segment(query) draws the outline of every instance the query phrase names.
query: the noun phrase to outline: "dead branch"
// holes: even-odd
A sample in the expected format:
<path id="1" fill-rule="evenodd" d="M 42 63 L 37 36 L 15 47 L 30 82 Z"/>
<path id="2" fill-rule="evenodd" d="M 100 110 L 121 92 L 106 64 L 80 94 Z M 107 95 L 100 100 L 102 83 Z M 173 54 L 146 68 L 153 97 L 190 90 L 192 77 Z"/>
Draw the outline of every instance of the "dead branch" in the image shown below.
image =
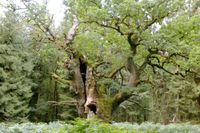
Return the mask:
<path id="1" fill-rule="evenodd" d="M 69 31 L 67 35 L 66 36 L 65 42 L 64 45 L 66 49 L 67 45 L 69 45 L 69 44 L 73 42 L 71 41 L 73 41 L 77 31 L 78 27 L 78 19 L 76 15 L 73 15 L 73 22 L 72 26 Z"/>

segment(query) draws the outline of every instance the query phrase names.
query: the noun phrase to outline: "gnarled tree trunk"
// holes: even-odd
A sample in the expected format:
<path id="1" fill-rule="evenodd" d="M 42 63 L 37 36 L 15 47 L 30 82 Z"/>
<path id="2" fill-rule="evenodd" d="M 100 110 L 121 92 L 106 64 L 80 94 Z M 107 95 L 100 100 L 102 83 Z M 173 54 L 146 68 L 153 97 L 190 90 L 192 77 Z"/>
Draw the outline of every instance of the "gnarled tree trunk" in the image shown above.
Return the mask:
<path id="1" fill-rule="evenodd" d="M 91 67 L 88 67 L 87 71 L 86 80 L 86 96 L 85 111 L 86 115 L 87 113 L 87 118 L 89 118 L 94 115 L 98 113 L 96 112 L 100 111 L 96 109 L 98 109 L 98 94 L 96 86 L 96 82 L 94 78 L 93 71 Z"/>
<path id="2" fill-rule="evenodd" d="M 79 116 L 81 117 L 85 117 L 84 112 L 84 105 L 86 100 L 85 98 L 86 96 L 84 80 L 84 75 L 87 73 L 81 73 L 81 71 L 86 71 L 82 69 L 87 69 L 81 65 L 85 65 L 84 66 L 86 65 L 82 64 L 80 59 L 78 58 L 76 58 L 71 62 L 75 63 L 70 67 L 72 67 L 74 75 L 73 76 L 74 79 L 72 79 L 72 86 L 74 90 L 77 95 L 76 100 L 77 100 L 77 104 L 76 104 Z"/>
<path id="3" fill-rule="evenodd" d="M 93 68 L 86 63 L 85 59 L 78 54 L 76 50 L 71 47 L 72 44 L 78 27 L 78 21 L 75 15 L 74 17 L 73 24 L 71 28 L 66 37 L 65 44 L 64 42 L 64 47 L 67 53 L 71 56 L 68 64 L 69 64 L 67 68 L 71 71 L 72 71 L 72 78 L 70 83 L 73 89 L 73 90 L 77 95 L 76 99 L 77 101 L 77 107 L 78 113 L 80 117 L 86 117 L 86 115 L 89 119 L 91 116 L 95 115 L 107 121 L 111 120 L 111 117 L 113 112 L 118 105 L 127 99 L 131 96 L 131 94 L 123 93 L 120 92 L 113 97 L 111 99 L 110 97 L 103 94 L 99 94 L 96 81 L 95 76 L 93 72 Z M 127 69 L 130 73 L 130 77 L 129 84 L 131 86 L 137 86 L 139 79 L 139 72 L 133 60 L 133 57 L 130 57 L 127 62 Z M 131 40 L 132 33 L 128 38 L 128 40 L 130 44 L 133 55 L 136 53 L 136 44 Z"/>

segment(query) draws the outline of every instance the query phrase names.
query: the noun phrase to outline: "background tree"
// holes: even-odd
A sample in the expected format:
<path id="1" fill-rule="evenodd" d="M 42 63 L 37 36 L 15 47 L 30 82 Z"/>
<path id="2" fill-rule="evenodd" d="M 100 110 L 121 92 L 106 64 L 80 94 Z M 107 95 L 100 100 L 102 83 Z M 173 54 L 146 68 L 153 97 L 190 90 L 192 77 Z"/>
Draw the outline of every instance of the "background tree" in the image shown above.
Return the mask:
<path id="1" fill-rule="evenodd" d="M 52 16 L 48 12 L 46 3 L 41 5 L 33 1 L 27 2 L 23 2 L 25 9 L 24 15 L 26 18 L 27 23 L 26 24 L 31 30 L 26 34 L 30 34 L 30 42 L 34 50 L 33 52 L 36 58 L 35 62 L 34 73 L 32 76 L 32 78 L 37 85 L 34 87 L 32 89 L 34 95 L 32 96 L 30 104 L 32 110 L 29 117 L 33 121 L 43 121 L 47 122 L 51 121 L 68 119 L 72 119 L 78 115 L 75 109 L 75 103 L 73 98 L 74 94 L 69 93 L 69 86 L 65 84 L 61 84 L 55 80 L 52 76 L 52 74 L 58 74 L 66 78 L 67 73 L 64 69 L 64 61 L 66 57 L 63 51 L 59 50 L 60 48 L 60 43 L 57 36 L 54 35 L 59 33 L 54 28 Z"/>
<path id="2" fill-rule="evenodd" d="M 11 119 L 19 120 L 23 120 L 27 119 L 29 111 L 30 113 L 29 103 L 32 93 L 31 89 L 34 84 L 31 78 L 31 74 L 33 73 L 34 64 L 33 63 L 32 55 L 28 46 L 26 39 L 22 38 L 26 35 L 22 31 L 26 29 L 23 26 L 23 21 L 21 21 L 21 18 L 15 9 L 15 5 L 11 4 L 12 8 L 7 10 L 4 18 L 1 18 L 0 32 L 0 47 L 1 45 L 0 52 L 0 94 L 0 120 L 13 120 Z"/>

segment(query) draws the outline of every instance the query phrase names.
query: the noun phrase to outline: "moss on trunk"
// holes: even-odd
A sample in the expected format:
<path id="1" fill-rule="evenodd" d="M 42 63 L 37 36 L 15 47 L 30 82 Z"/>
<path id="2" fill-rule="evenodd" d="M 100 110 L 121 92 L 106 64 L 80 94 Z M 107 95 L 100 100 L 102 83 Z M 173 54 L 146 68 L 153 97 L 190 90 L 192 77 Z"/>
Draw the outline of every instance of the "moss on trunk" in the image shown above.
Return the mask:
<path id="1" fill-rule="evenodd" d="M 101 96 L 98 100 L 97 102 L 98 106 L 97 116 L 102 119 L 108 122 L 110 122 L 112 117 L 112 112 L 113 108 L 112 110 L 113 103 L 113 99 L 109 97 L 105 96 Z"/>

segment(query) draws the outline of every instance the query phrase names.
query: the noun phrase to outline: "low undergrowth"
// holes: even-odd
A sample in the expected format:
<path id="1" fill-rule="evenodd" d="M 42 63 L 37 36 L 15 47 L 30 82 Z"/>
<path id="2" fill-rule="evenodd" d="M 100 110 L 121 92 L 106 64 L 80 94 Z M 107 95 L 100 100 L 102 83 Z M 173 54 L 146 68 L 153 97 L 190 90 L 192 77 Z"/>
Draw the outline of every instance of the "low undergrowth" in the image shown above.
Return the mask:
<path id="1" fill-rule="evenodd" d="M 105 123 L 99 120 L 89 120 L 77 119 L 77 120 L 70 122 L 66 123 L 62 122 L 52 122 L 48 124 L 44 123 L 23 123 L 19 124 L 13 123 L 0 123 L 0 133 L 200 133 L 200 126 L 198 125 L 192 125 L 188 123 L 178 124 L 173 124 L 165 125 L 149 123 L 136 124 L 124 123 L 113 123 L 111 124 Z"/>

